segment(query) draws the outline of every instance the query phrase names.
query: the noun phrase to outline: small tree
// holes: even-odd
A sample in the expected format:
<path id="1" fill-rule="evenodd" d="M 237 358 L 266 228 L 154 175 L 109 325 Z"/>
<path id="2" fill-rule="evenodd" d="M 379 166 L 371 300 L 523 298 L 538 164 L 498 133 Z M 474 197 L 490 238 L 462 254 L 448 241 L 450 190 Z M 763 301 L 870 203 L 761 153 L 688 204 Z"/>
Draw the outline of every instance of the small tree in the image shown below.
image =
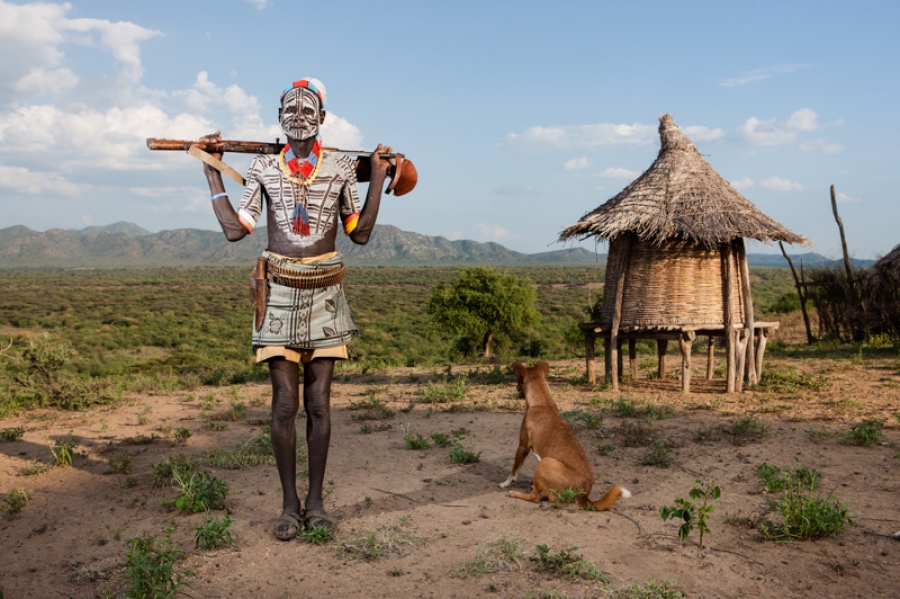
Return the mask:
<path id="1" fill-rule="evenodd" d="M 530 280 L 483 267 L 473 267 L 464 270 L 448 285 L 438 285 L 433 291 L 428 304 L 429 313 L 438 325 L 460 336 L 480 341 L 480 348 L 485 357 L 490 356 L 490 346 L 495 334 L 507 334 L 536 323 L 539 315 L 534 307 L 536 293 Z"/>

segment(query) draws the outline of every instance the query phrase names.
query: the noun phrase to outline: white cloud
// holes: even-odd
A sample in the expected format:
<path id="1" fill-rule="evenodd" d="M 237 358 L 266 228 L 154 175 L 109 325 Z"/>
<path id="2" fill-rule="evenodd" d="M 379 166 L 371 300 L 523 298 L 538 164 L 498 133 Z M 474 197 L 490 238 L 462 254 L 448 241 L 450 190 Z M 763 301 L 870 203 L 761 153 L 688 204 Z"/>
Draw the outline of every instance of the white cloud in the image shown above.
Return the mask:
<path id="1" fill-rule="evenodd" d="M 844 203 L 851 203 L 862 202 L 862 198 L 851 196 L 843 192 L 837 192 L 836 197 L 836 201 Z"/>
<path id="2" fill-rule="evenodd" d="M 6 96 L 14 92 L 25 94 L 62 93 L 68 91 L 77 80 L 75 74 L 63 64 L 66 58 L 63 48 L 67 44 L 98 46 L 109 52 L 122 68 L 120 74 L 132 83 L 138 81 L 143 74 L 139 43 L 163 33 L 128 22 L 114 22 L 98 19 L 70 19 L 65 16 L 73 8 L 71 4 L 32 3 L 20 5 L 0 0 L 0 53 L 7 57 L 16 56 L 15 60 L 0 60 L 0 94 Z M 60 85 L 46 85 L 55 74 L 63 77 Z"/>
<path id="3" fill-rule="evenodd" d="M 491 241 L 516 239 L 518 236 L 503 226 L 494 224 L 478 223 L 475 226 L 476 235 L 475 233 L 476 240 Z"/>
<path id="4" fill-rule="evenodd" d="M 23 193 L 31 195 L 46 194 L 73 196 L 83 192 L 87 189 L 86 186 L 73 183 L 60 176 L 37 172 L 21 167 L 0 166 L 0 189 L 4 189 L 19 193 Z"/>
<path id="5" fill-rule="evenodd" d="M 531 127 L 521 134 L 509 133 L 506 138 L 509 143 L 528 146 L 539 145 L 544 146 L 549 145 L 559 149 L 567 150 L 580 149 L 590 149 L 606 146 L 622 144 L 649 144 L 656 138 L 656 126 L 635 123 L 630 125 L 622 124 L 601 123 L 597 124 L 569 126 Z"/>
<path id="6" fill-rule="evenodd" d="M 376 148 L 363 148 L 363 136 L 359 128 L 348 121 L 332 112 L 327 112 L 325 120 L 321 128 L 321 132 L 322 138 L 326 146 L 349 150 L 357 150 L 364 149 L 373 150 Z"/>
<path id="7" fill-rule="evenodd" d="M 632 180 L 638 177 L 640 173 L 621 167 L 610 167 L 599 173 L 600 177 L 619 179 Z"/>
<path id="8" fill-rule="evenodd" d="M 803 189 L 801 184 L 775 176 L 774 176 L 764 180 L 759 184 L 766 189 L 776 191 L 798 191 Z"/>
<path id="9" fill-rule="evenodd" d="M 582 169 L 589 167 L 590 163 L 587 157 L 581 157 L 577 158 L 573 158 L 569 160 L 564 163 L 563 168 L 568 171 Z"/>
<path id="10" fill-rule="evenodd" d="M 744 177 L 744 178 L 732 181 L 729 181 L 730 185 L 736 189 L 740 191 L 741 190 L 748 189 L 754 186 L 753 180 L 748 177 Z"/>
<path id="11" fill-rule="evenodd" d="M 723 80 L 720 85 L 726 87 L 735 87 L 749 84 L 768 79 L 776 75 L 787 74 L 813 66 L 809 64 L 777 64 L 755 69 L 754 69 L 740 76 Z"/>
<path id="12" fill-rule="evenodd" d="M 794 112 L 787 120 L 780 122 L 774 119 L 763 121 L 753 117 L 749 118 L 739 130 L 740 134 L 752 144 L 763 146 L 775 146 L 796 141 L 801 132 L 809 132 L 818 130 L 823 126 L 818 120 L 818 115 L 807 107 Z"/>
<path id="13" fill-rule="evenodd" d="M 713 141 L 724 137 L 725 133 L 721 128 L 710 129 L 710 128 L 703 126 L 687 126 L 682 128 L 682 131 L 693 141 L 705 141 L 703 142 Z"/>
<path id="14" fill-rule="evenodd" d="M 70 70 L 66 68 L 62 68 L 53 70 L 49 69 L 34 68 L 26 75 L 17 81 L 15 85 L 15 91 L 33 95 L 40 95 L 47 94 L 53 91 L 60 93 L 66 93 L 72 89 L 77 85 L 79 78 Z"/>

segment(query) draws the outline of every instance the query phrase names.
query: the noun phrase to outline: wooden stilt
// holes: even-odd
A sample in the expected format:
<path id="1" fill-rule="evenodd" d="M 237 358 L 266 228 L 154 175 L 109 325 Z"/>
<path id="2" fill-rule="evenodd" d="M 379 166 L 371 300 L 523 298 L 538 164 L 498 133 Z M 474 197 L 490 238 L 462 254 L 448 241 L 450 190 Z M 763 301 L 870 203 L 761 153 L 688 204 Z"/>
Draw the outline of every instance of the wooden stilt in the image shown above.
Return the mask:
<path id="1" fill-rule="evenodd" d="M 745 374 L 742 379 L 747 381 L 749 386 L 755 385 L 758 379 L 758 374 L 756 370 L 754 346 L 754 311 L 750 283 L 749 267 L 743 237 L 735 240 L 736 256 L 740 269 L 741 291 L 743 298 L 744 320 L 744 329 L 747 333 L 745 354 L 742 360 L 746 367 Z"/>
<path id="2" fill-rule="evenodd" d="M 680 347 L 682 355 L 682 389 L 683 393 L 690 393 L 691 367 L 691 359 L 692 343 L 696 334 L 692 331 L 684 331 L 680 337 Z"/>
<path id="3" fill-rule="evenodd" d="M 623 358 L 622 345 L 623 347 L 623 339 L 619 336 L 618 341 L 617 354 L 618 362 L 617 366 L 620 379 L 624 377 Z"/>
<path id="4" fill-rule="evenodd" d="M 735 332 L 737 340 L 736 343 L 736 368 L 735 391 L 739 393 L 743 391 L 744 379 L 742 373 L 746 370 L 747 364 L 747 348 L 750 335 L 746 329 L 742 329 Z"/>
<path id="5" fill-rule="evenodd" d="M 613 379 L 612 376 L 613 372 L 612 365 L 612 360 L 611 341 L 610 336 L 604 336 L 604 380 L 605 384 L 610 384 Z"/>
<path id="6" fill-rule="evenodd" d="M 759 339 L 758 346 L 756 350 L 756 370 L 761 381 L 762 373 L 764 352 L 767 344 L 767 332 L 765 328 L 761 328 L 759 331 Z"/>
<path id="7" fill-rule="evenodd" d="M 617 275 L 616 292 L 612 324 L 610 332 L 610 338 L 609 348 L 613 355 L 608 363 L 612 369 L 611 376 L 613 390 L 618 392 L 619 386 L 619 374 L 621 370 L 619 363 L 619 353 L 620 344 L 618 336 L 621 323 L 623 297 L 626 274 L 629 265 L 633 239 L 633 235 L 629 233 L 624 240 L 625 246 L 623 255 Z"/>
<path id="8" fill-rule="evenodd" d="M 711 381 L 713 377 L 714 369 L 714 350 L 715 342 L 713 336 L 708 337 L 707 360 L 707 368 L 706 377 L 707 381 Z"/>
<path id="9" fill-rule="evenodd" d="M 734 301 L 733 296 L 734 274 L 732 245 L 728 243 L 722 243 L 721 248 L 725 274 L 723 303 L 725 344 L 727 369 L 726 380 L 726 392 L 732 394 L 735 390 L 735 335 L 732 308 Z"/>
<path id="10" fill-rule="evenodd" d="M 666 375 L 666 359 L 668 343 L 668 340 L 664 339 L 658 339 L 657 342 L 658 364 L 658 378 L 661 380 L 665 379 Z"/>
<path id="11" fill-rule="evenodd" d="M 595 382 L 595 351 L 596 333 L 592 330 L 584 329 L 585 343 L 585 351 L 586 369 L 587 383 L 593 385 Z"/>
<path id="12" fill-rule="evenodd" d="M 629 338 L 628 341 L 629 358 L 631 370 L 632 381 L 636 381 L 638 378 L 638 364 L 636 354 L 636 342 L 634 338 Z"/>

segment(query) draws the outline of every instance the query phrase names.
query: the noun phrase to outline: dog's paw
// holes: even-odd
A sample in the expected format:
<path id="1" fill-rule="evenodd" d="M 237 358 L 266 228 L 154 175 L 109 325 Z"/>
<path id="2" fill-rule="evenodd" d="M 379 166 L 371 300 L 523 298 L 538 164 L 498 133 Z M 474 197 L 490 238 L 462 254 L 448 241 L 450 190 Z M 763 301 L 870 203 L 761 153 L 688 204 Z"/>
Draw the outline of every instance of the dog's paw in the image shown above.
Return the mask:
<path id="1" fill-rule="evenodd" d="M 509 486 L 512 482 L 516 482 L 514 477 L 509 477 L 503 482 L 498 484 L 500 488 L 505 488 Z"/>

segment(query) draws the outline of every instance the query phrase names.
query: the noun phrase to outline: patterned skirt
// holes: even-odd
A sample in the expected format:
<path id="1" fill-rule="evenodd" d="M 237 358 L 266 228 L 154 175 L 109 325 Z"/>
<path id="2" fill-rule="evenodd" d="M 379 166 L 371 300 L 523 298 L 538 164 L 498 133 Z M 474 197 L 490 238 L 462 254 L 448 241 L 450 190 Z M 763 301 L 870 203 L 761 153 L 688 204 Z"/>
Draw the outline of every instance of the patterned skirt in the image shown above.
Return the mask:
<path id="1" fill-rule="evenodd" d="M 353 335 L 358 333 L 341 283 L 324 287 L 307 289 L 284 286 L 270 279 L 267 283 L 269 290 L 265 318 L 260 330 L 253 332 L 252 342 L 254 353 L 258 347 L 275 346 L 302 349 L 328 348 L 347 344 Z M 313 263 L 301 263 L 283 259 L 264 251 L 263 255 L 274 269 L 281 273 L 295 272 L 299 278 L 331 271 L 343 264 L 341 255 L 337 254 Z"/>

